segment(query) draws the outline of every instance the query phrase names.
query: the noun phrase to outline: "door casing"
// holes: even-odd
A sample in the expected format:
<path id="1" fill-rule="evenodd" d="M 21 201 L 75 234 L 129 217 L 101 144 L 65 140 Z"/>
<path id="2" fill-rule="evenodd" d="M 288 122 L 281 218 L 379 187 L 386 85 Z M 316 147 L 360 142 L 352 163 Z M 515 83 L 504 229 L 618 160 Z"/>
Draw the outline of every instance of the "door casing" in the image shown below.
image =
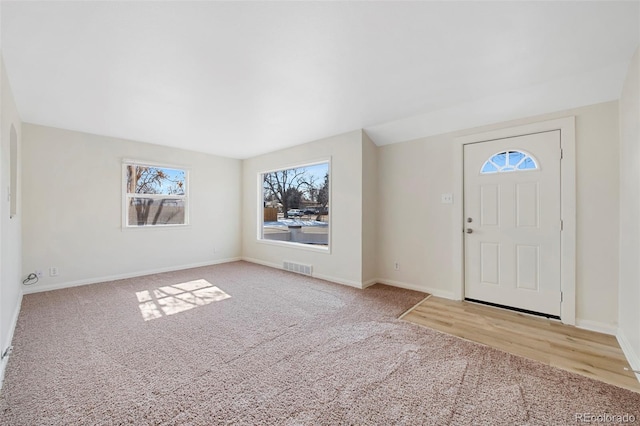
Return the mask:
<path id="1" fill-rule="evenodd" d="M 453 180 L 454 188 L 453 221 L 452 232 L 454 256 L 453 274 L 454 282 L 454 295 L 457 300 L 463 300 L 465 279 L 464 274 L 464 185 L 463 148 L 465 144 L 481 142 L 555 130 L 560 130 L 561 147 L 563 154 L 561 166 L 561 218 L 563 225 L 561 236 L 561 289 L 562 293 L 561 312 L 561 321 L 566 324 L 575 325 L 576 321 L 576 196 L 575 137 L 575 116 L 522 125 L 454 138 Z"/>

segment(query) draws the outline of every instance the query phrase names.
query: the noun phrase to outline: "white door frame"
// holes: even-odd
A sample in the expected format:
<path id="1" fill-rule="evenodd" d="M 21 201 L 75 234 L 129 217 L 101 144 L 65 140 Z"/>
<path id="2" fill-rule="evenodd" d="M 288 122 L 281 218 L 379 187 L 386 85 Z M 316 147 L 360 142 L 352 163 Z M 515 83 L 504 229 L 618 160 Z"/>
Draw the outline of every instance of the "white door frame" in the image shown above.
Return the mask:
<path id="1" fill-rule="evenodd" d="M 463 146 L 467 144 L 556 130 L 560 130 L 561 147 L 563 154 L 561 165 L 561 219 L 563 223 L 563 229 L 561 233 L 561 289 L 562 293 L 561 310 L 561 319 L 564 324 L 575 325 L 576 317 L 576 195 L 575 140 L 575 116 L 568 117 L 458 137 L 454 139 L 454 159 L 453 164 L 454 202 L 453 209 L 454 217 L 452 230 L 454 263 L 453 265 L 454 293 L 456 300 L 463 300 L 465 280 L 464 273 L 464 189 Z"/>

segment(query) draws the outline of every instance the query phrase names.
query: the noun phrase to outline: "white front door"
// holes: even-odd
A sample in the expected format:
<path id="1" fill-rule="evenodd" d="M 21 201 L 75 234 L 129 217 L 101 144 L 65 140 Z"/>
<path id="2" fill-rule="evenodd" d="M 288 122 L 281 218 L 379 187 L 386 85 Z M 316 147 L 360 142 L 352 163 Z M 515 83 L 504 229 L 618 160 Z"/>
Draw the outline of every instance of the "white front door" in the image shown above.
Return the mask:
<path id="1" fill-rule="evenodd" d="M 465 279 L 465 298 L 473 299 L 555 316 L 560 316 L 561 295 L 560 274 L 561 257 L 560 244 L 561 221 L 560 202 L 560 163 L 561 159 L 560 130 L 539 133 L 464 145 Z"/>

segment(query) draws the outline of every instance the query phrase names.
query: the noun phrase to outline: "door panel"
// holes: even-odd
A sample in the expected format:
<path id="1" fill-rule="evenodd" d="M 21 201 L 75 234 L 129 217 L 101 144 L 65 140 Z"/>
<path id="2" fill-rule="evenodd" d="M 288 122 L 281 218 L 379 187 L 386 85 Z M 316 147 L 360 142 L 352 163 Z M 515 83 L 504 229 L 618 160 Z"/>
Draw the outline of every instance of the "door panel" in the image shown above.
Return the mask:
<path id="1" fill-rule="evenodd" d="M 499 266 L 500 258 L 500 254 L 499 252 L 500 248 L 499 244 L 493 243 L 487 243 L 483 242 L 481 245 L 481 282 L 485 284 L 493 284 L 498 285 L 500 281 L 499 278 L 500 264 Z"/>
<path id="2" fill-rule="evenodd" d="M 535 134 L 465 145 L 464 150 L 464 206 L 467 232 L 465 236 L 465 297 L 552 315 L 559 316 L 561 296 L 560 287 L 560 131 Z"/>
<path id="3" fill-rule="evenodd" d="M 537 182 L 520 183 L 516 185 L 516 227 L 531 227 L 538 228 L 539 226 L 538 218 L 539 214 L 539 203 L 538 190 L 539 186 Z"/>
<path id="4" fill-rule="evenodd" d="M 499 187 L 496 185 L 481 185 L 480 190 L 481 216 L 481 224 L 484 226 L 499 226 L 499 214 L 500 208 Z"/>
<path id="5" fill-rule="evenodd" d="M 526 289 L 537 291 L 539 290 L 539 246 L 523 245 L 518 245 L 516 249 L 517 251 L 517 288 Z"/>

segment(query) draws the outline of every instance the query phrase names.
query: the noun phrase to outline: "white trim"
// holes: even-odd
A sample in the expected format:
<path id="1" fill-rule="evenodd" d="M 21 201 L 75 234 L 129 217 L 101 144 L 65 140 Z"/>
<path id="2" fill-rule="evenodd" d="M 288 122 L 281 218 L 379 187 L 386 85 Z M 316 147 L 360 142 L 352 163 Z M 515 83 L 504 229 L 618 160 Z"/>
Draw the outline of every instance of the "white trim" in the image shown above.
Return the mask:
<path id="1" fill-rule="evenodd" d="M 379 281 L 378 279 L 371 279 L 362 283 L 362 288 L 364 289 L 376 284 L 380 282 Z"/>
<path id="2" fill-rule="evenodd" d="M 596 321 L 581 319 L 577 318 L 575 326 L 578 328 L 582 329 L 596 332 L 609 335 L 616 336 L 618 330 L 618 326 L 614 325 L 603 323 Z"/>
<path id="3" fill-rule="evenodd" d="M 327 156 L 323 157 L 320 157 L 314 160 L 311 160 L 307 162 L 293 162 L 288 165 L 281 166 L 270 169 L 259 171 L 258 175 L 284 170 L 299 168 L 303 168 L 308 166 L 312 166 L 327 163 L 329 163 L 329 171 L 330 173 L 331 160 L 331 156 Z"/>
<path id="4" fill-rule="evenodd" d="M 240 260 L 265 266 L 276 269 L 284 270 L 282 265 L 279 265 L 275 263 L 264 261 L 257 259 L 243 256 Z"/>
<path id="5" fill-rule="evenodd" d="M 257 184 L 257 188 L 256 207 L 256 240 L 259 242 L 263 240 L 264 216 L 264 189 L 263 174 L 268 172 L 258 172 L 256 175 Z"/>
<path id="6" fill-rule="evenodd" d="M 453 292 L 445 290 L 418 285 L 414 284 L 391 280 L 385 279 L 378 279 L 377 282 L 383 284 L 391 286 L 396 287 L 427 293 L 434 296 L 448 299 L 452 300 L 456 300 Z"/>
<path id="7" fill-rule="evenodd" d="M 186 171 L 191 169 L 188 166 L 176 164 L 157 162 L 142 160 L 127 158 L 122 158 L 122 162 L 125 164 L 138 165 L 153 167 L 167 168 L 177 170 L 184 170 Z"/>
<path id="8" fill-rule="evenodd" d="M 7 336 L 7 340 L 0 349 L 0 352 L 2 352 L 11 345 L 17 324 L 18 319 L 21 308 L 22 299 L 23 297 L 22 293 L 21 293 L 17 304 L 14 310 L 14 314 L 12 318 L 11 325 Z M 4 359 L 0 362 L 0 390 L 1 390 L 4 378 L 6 366 L 11 355 L 10 355 Z"/>
<path id="9" fill-rule="evenodd" d="M 303 250 L 307 250 L 319 253 L 327 254 L 331 254 L 330 248 L 328 247 L 302 243 L 286 241 L 271 240 L 265 239 L 258 239 L 258 243 L 277 246 L 293 248 Z"/>
<path id="10" fill-rule="evenodd" d="M 193 228 L 191 224 L 161 224 L 157 225 L 132 226 L 121 227 L 121 232 L 136 232 L 142 230 L 148 230 L 146 231 L 155 230 L 185 230 Z"/>
<path id="11" fill-rule="evenodd" d="M 312 278 L 319 279 L 360 289 L 367 287 L 361 283 L 356 281 L 348 280 L 327 275 L 322 274 L 318 274 L 313 271 Z M 242 257 L 241 260 L 251 263 L 253 263 L 285 271 L 282 265 L 276 264 L 271 262 L 263 261 L 258 259 L 247 257 Z M 368 285 L 371 285 L 380 281 L 376 279 L 367 281 Z"/>
<path id="12" fill-rule="evenodd" d="M 464 254 L 464 174 L 463 170 L 464 158 L 463 152 L 464 144 L 457 139 L 454 139 L 453 153 L 454 155 L 452 167 L 453 169 L 453 201 L 452 253 L 453 257 L 452 274 L 454 285 L 454 300 L 464 300 L 464 265 L 465 261 Z"/>
<path id="13" fill-rule="evenodd" d="M 575 325 L 576 319 L 576 194 L 575 117 L 571 116 L 563 118 L 539 122 L 454 138 L 453 181 L 454 199 L 460 201 L 454 203 L 454 218 L 452 230 L 454 263 L 452 270 L 454 281 L 458 283 L 454 290 L 454 300 L 460 300 L 464 298 L 464 245 L 463 236 L 464 212 L 463 145 L 471 143 L 480 142 L 549 131 L 560 130 L 563 159 L 561 163 L 561 219 L 563 223 L 563 229 L 561 233 L 561 290 L 563 294 L 563 300 L 561 304 L 561 319 L 564 324 Z"/>
<path id="14" fill-rule="evenodd" d="M 39 286 L 36 284 L 32 286 L 23 286 L 23 294 L 30 294 L 54 290 L 79 286 L 106 282 L 155 274 L 182 270 L 233 262 L 243 260 L 239 257 L 220 259 L 216 260 L 196 263 L 177 266 L 161 268 L 114 275 L 99 277 L 74 281 L 48 285 Z"/>
<path id="15" fill-rule="evenodd" d="M 327 275 L 314 273 L 313 276 L 314 278 L 321 279 L 327 281 L 352 287 L 359 289 L 363 289 L 364 288 L 362 283 L 357 281 L 347 280 Z"/>
<path id="16" fill-rule="evenodd" d="M 356 281 L 348 280 L 318 273 L 313 272 L 312 277 L 356 288 L 363 289 L 377 283 L 405 289 L 413 290 L 429 294 L 438 297 L 450 299 L 454 299 L 454 293 L 449 291 L 396 281 L 386 279 L 378 278 L 368 280 L 362 283 Z M 248 257 L 242 257 L 241 260 L 277 269 L 284 270 L 282 266 L 274 263 Z"/>
<path id="17" fill-rule="evenodd" d="M 630 366 L 632 370 L 640 371 L 640 354 L 635 352 L 631 344 L 622 330 L 618 329 L 616 336 L 622 350 L 628 361 Z M 635 372 L 637 380 L 640 382 L 640 374 Z"/>

